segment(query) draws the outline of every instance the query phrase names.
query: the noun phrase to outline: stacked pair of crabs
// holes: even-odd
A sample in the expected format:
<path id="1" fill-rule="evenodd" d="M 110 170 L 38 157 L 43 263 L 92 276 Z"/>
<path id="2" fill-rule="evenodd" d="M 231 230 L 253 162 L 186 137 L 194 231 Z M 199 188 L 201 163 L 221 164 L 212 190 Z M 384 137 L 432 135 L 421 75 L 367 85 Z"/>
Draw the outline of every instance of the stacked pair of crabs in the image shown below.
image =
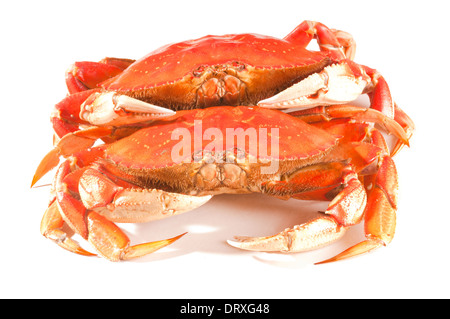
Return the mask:
<path id="1" fill-rule="evenodd" d="M 323 262 L 335 261 L 367 252 L 391 242 L 395 231 L 398 185 L 396 169 L 392 158 L 409 140 L 414 129 L 413 121 L 393 102 L 386 80 L 375 70 L 353 62 L 355 47 L 352 37 L 346 32 L 330 29 L 318 22 L 305 21 L 283 39 L 253 34 L 210 36 L 165 46 L 138 60 L 107 58 L 99 62 L 77 62 L 65 73 L 69 94 L 56 106 L 51 118 L 55 134 L 54 147 L 41 162 L 33 179 L 33 185 L 52 168 L 58 166 L 52 188 L 52 198 L 41 223 L 41 233 L 67 250 L 83 255 L 94 255 L 84 249 L 66 233 L 64 223 L 89 242 L 101 256 L 112 261 L 125 260 L 143 256 L 172 243 L 183 235 L 164 240 L 134 245 L 115 223 L 151 221 L 194 209 L 204 204 L 215 194 L 230 193 L 264 193 L 273 197 L 331 201 L 323 215 L 269 237 L 237 237 L 228 244 L 241 249 L 265 251 L 300 252 L 323 246 L 341 237 L 348 228 L 364 219 L 366 240 Z M 179 141 L 172 138 L 173 131 L 182 128 L 195 135 L 195 121 L 201 121 L 203 129 L 214 128 L 225 134 L 227 129 L 278 129 L 277 154 L 261 154 L 247 143 L 243 148 L 224 148 L 227 159 L 205 148 L 208 141 L 189 141 L 192 152 L 179 161 L 173 160 L 173 148 Z M 346 104 L 367 93 L 371 104 L 369 108 Z M 395 136 L 393 146 L 389 148 L 378 127 Z M 321 51 L 309 51 L 306 47 L 314 38 Z M 261 169 L 276 162 L 277 169 L 263 174 Z M 100 138 L 104 143 L 93 145 Z"/>

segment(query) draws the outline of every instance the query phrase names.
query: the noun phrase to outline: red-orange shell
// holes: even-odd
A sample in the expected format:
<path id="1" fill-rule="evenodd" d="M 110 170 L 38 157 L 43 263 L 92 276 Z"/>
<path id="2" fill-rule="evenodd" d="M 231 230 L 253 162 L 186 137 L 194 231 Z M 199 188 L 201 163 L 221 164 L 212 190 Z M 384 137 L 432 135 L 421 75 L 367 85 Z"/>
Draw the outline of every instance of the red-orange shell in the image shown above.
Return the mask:
<path id="1" fill-rule="evenodd" d="M 325 131 L 314 127 L 298 119 L 280 111 L 261 108 L 240 106 L 236 107 L 223 106 L 185 111 L 179 111 L 173 118 L 162 120 L 149 128 L 144 128 L 129 136 L 107 146 L 106 157 L 119 165 L 131 168 L 137 168 L 154 169 L 176 165 L 172 157 L 172 149 L 183 140 L 178 136 L 173 138 L 172 133 L 176 129 L 184 128 L 191 138 L 191 154 L 184 154 L 190 162 L 192 155 L 205 148 L 213 140 L 203 139 L 205 130 L 211 128 L 218 128 L 222 134 L 214 137 L 223 143 L 223 150 L 226 150 L 226 130 L 240 128 L 244 130 L 253 129 L 258 133 L 258 144 L 267 146 L 267 156 L 261 155 L 261 150 L 257 149 L 255 154 L 254 150 L 248 142 L 244 143 L 246 155 L 262 160 L 270 160 L 279 159 L 280 161 L 302 159 L 318 155 L 332 147 L 336 144 L 336 138 Z M 273 154 L 271 147 L 271 134 L 275 133 L 274 128 L 278 128 L 279 136 L 278 142 L 279 154 Z M 193 131 L 201 123 L 202 127 L 201 135 Z M 193 137 L 200 137 L 201 141 L 197 146 Z M 267 129 L 263 134 L 259 134 L 260 127 Z M 194 121 L 200 121 L 195 127 Z"/>
<path id="2" fill-rule="evenodd" d="M 166 84 L 175 83 L 191 73 L 200 66 L 210 66 L 238 62 L 252 66 L 258 69 L 276 69 L 306 66 L 322 61 L 325 57 L 323 53 L 309 51 L 302 46 L 288 41 L 267 36 L 252 34 L 232 34 L 234 35 L 213 36 L 209 35 L 201 38 L 168 45 L 162 47 L 139 59 L 118 76 L 104 83 L 102 87 L 109 90 L 122 91 L 133 91 L 151 88 Z"/>

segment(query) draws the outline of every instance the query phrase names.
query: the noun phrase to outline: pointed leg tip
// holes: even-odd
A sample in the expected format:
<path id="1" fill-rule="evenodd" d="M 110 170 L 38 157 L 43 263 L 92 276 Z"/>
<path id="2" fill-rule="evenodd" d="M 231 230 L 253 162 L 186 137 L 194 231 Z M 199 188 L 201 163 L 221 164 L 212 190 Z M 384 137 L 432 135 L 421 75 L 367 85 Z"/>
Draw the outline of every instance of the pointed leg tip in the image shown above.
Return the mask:
<path id="1" fill-rule="evenodd" d="M 255 238 L 243 236 L 234 236 L 233 239 L 230 239 L 226 241 L 229 245 L 236 248 L 245 250 L 249 250 L 248 243 L 255 240 Z"/>
<path id="2" fill-rule="evenodd" d="M 30 188 L 34 188 L 33 187 L 37 182 L 40 178 L 41 177 L 36 176 L 36 173 L 33 177 L 30 187 Z"/>
<path id="3" fill-rule="evenodd" d="M 160 241 L 150 242 L 152 243 L 142 244 L 145 245 L 152 246 L 154 247 L 154 251 L 158 250 L 171 244 L 178 240 L 182 237 L 188 233 L 186 232 L 184 233 L 183 233 L 174 237 L 166 239 Z"/>
<path id="4" fill-rule="evenodd" d="M 404 144 L 408 147 L 410 147 L 409 139 L 408 139 L 404 141 Z"/>
<path id="5" fill-rule="evenodd" d="M 90 252 L 80 247 L 78 243 L 69 239 L 67 239 L 65 240 L 60 242 L 56 242 L 58 246 L 70 252 L 80 255 L 90 257 L 97 256 L 97 254 L 93 253 Z"/>
<path id="6" fill-rule="evenodd" d="M 406 134 L 407 133 L 403 130 L 402 129 L 401 133 L 399 133 L 397 137 L 398 137 L 400 143 L 401 143 L 407 146 L 408 147 L 410 147 L 409 138 Z"/>
<path id="7" fill-rule="evenodd" d="M 230 239 L 226 241 L 229 245 L 236 248 L 243 249 L 242 246 L 242 241 L 239 240 L 237 236 L 235 236 L 233 240 Z"/>
<path id="8" fill-rule="evenodd" d="M 319 265 L 335 262 L 339 260 L 337 259 L 333 257 L 334 258 L 330 258 L 319 262 L 314 263 L 314 265 Z"/>
<path id="9" fill-rule="evenodd" d="M 184 236 L 189 232 L 185 232 L 181 234 L 172 238 L 171 238 L 167 240 L 172 242 L 170 243 L 172 243 Z"/>
<path id="10" fill-rule="evenodd" d="M 31 187 L 32 187 L 44 176 L 51 170 L 56 167 L 59 163 L 59 150 L 56 148 L 54 148 L 48 152 L 41 161 L 38 166 L 36 170 L 31 183 Z"/>
<path id="11" fill-rule="evenodd" d="M 79 248 L 73 251 L 71 249 L 70 251 L 80 255 L 91 257 L 93 256 L 97 256 L 97 254 L 93 253 L 90 252 L 80 247 Z"/>
<path id="12" fill-rule="evenodd" d="M 263 237 L 234 236 L 234 240 L 227 240 L 228 244 L 233 247 L 244 250 L 266 252 L 287 252 L 288 250 L 286 245 L 286 241 L 283 235 L 278 234 L 273 236 Z"/>
<path id="13" fill-rule="evenodd" d="M 123 260 L 128 260 L 145 256 L 165 247 L 171 244 L 187 234 L 186 232 L 176 236 L 168 239 L 157 241 L 145 243 L 129 247 L 128 249 L 121 258 Z"/>
<path id="14" fill-rule="evenodd" d="M 325 260 L 315 263 L 315 265 L 330 263 L 338 261 L 357 256 L 362 254 L 367 253 L 385 245 L 382 241 L 378 240 L 366 240 L 359 243 L 349 248 L 335 256 Z"/>

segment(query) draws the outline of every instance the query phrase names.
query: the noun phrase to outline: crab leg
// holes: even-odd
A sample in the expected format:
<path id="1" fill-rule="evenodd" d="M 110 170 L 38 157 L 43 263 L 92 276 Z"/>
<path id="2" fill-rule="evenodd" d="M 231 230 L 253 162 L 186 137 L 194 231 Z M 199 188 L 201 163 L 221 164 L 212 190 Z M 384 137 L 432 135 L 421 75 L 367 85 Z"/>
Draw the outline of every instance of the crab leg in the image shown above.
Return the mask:
<path id="1" fill-rule="evenodd" d="M 306 122 L 310 123 L 320 121 L 328 121 L 339 118 L 350 118 L 355 121 L 360 122 L 369 122 L 378 124 L 385 129 L 388 133 L 393 134 L 398 138 L 399 143 L 409 145 L 409 139 L 412 133 L 405 130 L 397 121 L 374 109 L 349 105 L 332 105 L 328 106 L 321 106 L 310 109 L 293 112 L 290 115 L 300 118 Z M 405 128 L 410 129 L 409 123 L 405 121 Z M 409 119 L 405 113 L 404 118 Z"/>
<path id="2" fill-rule="evenodd" d="M 86 129 L 67 134 L 61 139 L 58 142 L 53 149 L 46 154 L 39 164 L 33 177 L 31 187 L 33 187 L 41 178 L 58 165 L 60 156 L 68 156 L 73 155 L 84 150 L 88 150 L 83 156 L 85 159 L 87 155 L 92 159 L 88 162 L 92 162 L 96 157 L 102 154 L 103 150 L 100 148 L 93 148 L 89 150 L 90 147 L 93 146 L 96 140 L 109 135 L 113 132 L 113 128 L 109 127 L 91 127 Z"/>
<path id="3" fill-rule="evenodd" d="M 130 240 L 120 228 L 103 216 L 95 212 L 91 211 L 87 214 L 88 234 L 88 240 L 104 258 L 113 261 L 128 260 L 144 256 L 171 244 L 187 233 L 184 233 L 175 237 L 163 240 L 130 246 Z"/>
<path id="4" fill-rule="evenodd" d="M 262 107 L 286 109 L 291 108 L 308 108 L 304 113 L 306 114 L 310 112 L 309 108 L 313 107 L 326 105 L 333 106 L 337 104 L 344 104 L 354 100 L 363 93 L 367 93 L 371 102 L 370 109 L 378 111 L 391 119 L 394 119 L 404 130 L 408 139 L 412 136 L 414 129 L 414 124 L 410 118 L 394 103 L 388 86 L 384 78 L 377 71 L 364 66 L 358 65 L 349 60 L 343 62 L 325 67 L 323 71 L 311 75 L 305 79 L 276 95 L 261 101 L 257 104 Z M 392 155 L 396 154 L 402 147 L 406 143 L 404 138 L 398 141 L 393 150 Z"/>
<path id="5" fill-rule="evenodd" d="M 64 221 L 60 213 L 59 214 L 59 209 L 55 200 L 54 199 L 47 209 L 42 219 L 41 224 L 40 231 L 43 236 L 56 242 L 59 246 L 67 250 L 78 254 L 87 256 L 91 256 L 95 255 L 85 250 L 79 246 L 79 244 L 70 238 L 65 231 L 62 230 L 63 225 Z"/>
<path id="6" fill-rule="evenodd" d="M 321 188 L 326 188 L 328 191 L 325 195 L 332 194 L 332 189 L 338 189 L 344 186 L 342 190 L 334 197 L 324 215 L 306 223 L 289 228 L 276 235 L 267 237 L 235 237 L 235 241 L 228 241 L 229 245 L 246 250 L 265 251 L 300 252 L 314 249 L 330 243 L 340 238 L 348 227 L 357 223 L 360 221 L 366 204 L 366 193 L 356 174 L 349 168 L 343 170 L 343 176 L 339 178 L 339 183 L 329 181 L 322 185 L 318 176 L 335 176 L 337 172 L 335 165 L 341 165 L 338 163 L 330 167 L 329 164 L 322 164 L 320 168 L 301 170 L 294 176 L 290 178 L 288 183 L 280 182 L 281 183 L 274 182 L 266 188 L 266 192 L 271 192 L 275 195 L 279 195 L 281 191 L 290 192 L 295 191 L 296 180 L 304 182 L 305 178 L 311 181 L 312 190 L 306 190 L 311 197 L 317 191 L 316 195 L 320 198 L 325 194 Z M 301 191 L 291 197 L 303 198 Z"/>
<path id="7" fill-rule="evenodd" d="M 384 78 L 379 72 L 375 70 L 365 66 L 361 66 L 370 77 L 373 89 L 370 91 L 368 93 L 371 103 L 370 107 L 377 110 L 390 117 L 390 118 L 394 118 L 395 115 L 394 102 L 390 92 L 389 86 Z"/>
<path id="8" fill-rule="evenodd" d="M 320 122 L 328 122 L 337 119 L 348 119 L 352 121 L 367 122 L 372 122 L 377 124 L 384 128 L 388 133 L 393 134 L 397 137 L 397 139 L 390 153 L 391 157 L 398 153 L 404 145 L 409 145 L 409 141 L 415 129 L 415 125 L 408 115 L 395 104 L 395 117 L 392 119 L 380 112 L 373 109 L 349 105 L 343 105 L 321 106 L 309 109 L 288 113 L 294 116 L 300 118 L 308 123 L 317 124 Z"/>
<path id="9" fill-rule="evenodd" d="M 91 95 L 95 92 L 99 92 L 99 89 L 93 89 L 79 92 L 66 96 L 65 98 L 55 105 L 55 108 L 51 115 L 51 122 L 56 135 L 57 139 L 61 138 L 67 134 L 80 130 L 79 126 L 84 124 L 85 125 L 89 123 L 81 119 L 79 115 L 81 106 L 84 101 Z"/>
<path id="10" fill-rule="evenodd" d="M 338 65 L 327 67 L 321 72 L 302 81 L 285 91 L 271 98 L 259 102 L 260 106 L 278 107 L 282 104 L 288 107 L 296 107 L 343 103 L 352 102 L 360 93 L 368 93 L 371 100 L 371 107 L 394 119 L 394 103 L 388 86 L 384 78 L 375 70 L 363 65 L 359 65 L 353 62 L 356 46 L 351 35 L 342 31 L 331 29 L 318 22 L 310 21 L 305 21 L 286 36 L 285 40 L 302 44 L 306 46 L 313 38 L 317 39 L 321 51 L 326 52 L 336 61 L 342 61 Z M 360 90 L 364 82 L 368 84 Z"/>
<path id="11" fill-rule="evenodd" d="M 79 117 L 81 104 L 92 94 L 100 91 L 97 85 L 102 82 L 120 73 L 130 65 L 134 60 L 110 58 L 106 58 L 98 62 L 77 62 L 70 66 L 66 73 L 66 83 L 69 93 L 62 101 L 55 105 L 55 109 L 51 116 L 51 121 L 58 139 L 69 133 L 79 130 L 79 125 L 90 124 Z"/>
<path id="12" fill-rule="evenodd" d="M 111 219 L 122 222 L 142 222 L 171 215 L 196 208 L 209 200 L 212 196 L 195 197 L 156 190 L 140 190 L 135 186 L 116 177 L 117 184 L 107 177 L 101 172 L 89 167 L 77 169 L 73 166 L 75 161 L 67 160 L 60 165 L 56 174 L 54 186 L 56 195 L 56 203 L 63 221 L 67 223 L 71 229 L 92 244 L 100 255 L 112 261 L 125 260 L 140 257 L 153 252 L 174 242 L 185 234 L 168 239 L 131 246 L 129 238 L 115 225 Z M 55 219 L 56 207 L 52 204 L 46 214 L 45 220 L 50 220 L 45 228 L 44 235 L 49 238 L 55 237 L 55 232 L 61 238 L 66 238 L 67 234 L 59 230 L 62 221 Z M 63 241 L 59 239 L 53 239 L 65 248 L 76 253 L 85 253 L 74 241 Z M 58 228 L 58 232 L 52 231 Z M 128 188 L 132 186 L 136 188 Z"/>
<path id="13" fill-rule="evenodd" d="M 319 264 L 333 262 L 362 254 L 373 250 L 380 247 L 385 246 L 391 242 L 395 232 L 396 220 L 397 200 L 398 184 L 397 173 L 394 162 L 391 157 L 386 155 L 382 158 L 378 173 L 377 173 L 368 196 L 368 201 L 365 210 L 365 217 L 364 217 L 366 240 L 359 243 L 351 247 L 339 254 L 331 258 L 318 263 Z"/>
<path id="14" fill-rule="evenodd" d="M 66 84 L 70 94 L 84 91 L 98 87 L 98 84 L 121 73 L 125 69 L 134 62 L 134 60 L 113 58 L 106 58 L 98 62 L 90 62 L 86 61 L 80 62 L 76 62 L 67 69 L 66 74 Z"/>
<path id="15" fill-rule="evenodd" d="M 149 254 L 172 243 L 184 235 L 185 233 L 175 237 L 164 240 L 131 246 L 129 238 L 113 223 L 96 212 L 90 211 L 86 213 L 87 217 L 87 238 L 97 249 L 100 255 L 113 261 L 124 260 L 135 258 Z M 64 221 L 59 209 L 56 201 L 53 201 L 45 213 L 41 223 L 41 232 L 43 236 L 54 241 L 61 247 L 71 252 L 86 256 L 94 256 L 96 255 L 83 249 L 76 241 L 72 240 L 62 228 Z"/>
<path id="16" fill-rule="evenodd" d="M 313 21 L 304 21 L 283 39 L 306 47 L 312 39 L 316 39 L 321 51 L 330 53 L 330 55 L 336 59 L 343 59 L 346 57 L 353 60 L 356 46 L 352 36 L 348 33 L 340 30 L 330 29 L 321 23 Z"/>
<path id="17" fill-rule="evenodd" d="M 394 116 L 395 121 L 401 125 L 405 131 L 407 138 L 410 139 L 415 129 L 415 127 L 414 123 L 408 115 L 401 109 L 395 104 L 394 103 L 395 113 L 395 118 Z M 391 152 L 391 156 L 393 156 L 399 152 L 405 144 L 398 140 L 393 147 L 392 151 Z"/>

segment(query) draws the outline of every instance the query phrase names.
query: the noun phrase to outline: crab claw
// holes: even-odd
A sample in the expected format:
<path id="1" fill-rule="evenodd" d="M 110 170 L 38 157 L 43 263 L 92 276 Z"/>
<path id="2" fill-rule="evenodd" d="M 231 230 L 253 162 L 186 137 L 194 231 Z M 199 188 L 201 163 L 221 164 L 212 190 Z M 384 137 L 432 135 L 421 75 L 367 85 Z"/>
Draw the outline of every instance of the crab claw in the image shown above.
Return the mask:
<path id="1" fill-rule="evenodd" d="M 354 100 L 362 94 L 370 81 L 370 77 L 364 74 L 358 74 L 361 76 L 355 76 L 355 70 L 346 62 L 330 65 L 326 67 L 320 72 L 311 75 L 283 91 L 267 99 L 260 101 L 257 105 L 262 107 L 280 109 L 304 107 L 312 107 L 320 105 L 327 105 L 347 103 Z"/>
<path id="2" fill-rule="evenodd" d="M 96 92 L 89 97 L 81 106 L 80 114 L 80 118 L 94 125 L 102 126 L 107 125 L 118 126 L 123 125 L 134 124 L 148 121 L 170 116 L 176 114 L 172 110 L 150 104 L 131 97 L 114 92 Z"/>
<path id="3" fill-rule="evenodd" d="M 332 217 L 324 216 L 301 225 L 286 229 L 278 234 L 273 236 L 263 237 L 255 237 L 235 236 L 233 240 L 228 240 L 227 243 L 234 247 L 246 250 L 272 252 L 298 252 L 312 250 L 330 243 L 342 237 L 347 227 L 339 226 Z"/>

